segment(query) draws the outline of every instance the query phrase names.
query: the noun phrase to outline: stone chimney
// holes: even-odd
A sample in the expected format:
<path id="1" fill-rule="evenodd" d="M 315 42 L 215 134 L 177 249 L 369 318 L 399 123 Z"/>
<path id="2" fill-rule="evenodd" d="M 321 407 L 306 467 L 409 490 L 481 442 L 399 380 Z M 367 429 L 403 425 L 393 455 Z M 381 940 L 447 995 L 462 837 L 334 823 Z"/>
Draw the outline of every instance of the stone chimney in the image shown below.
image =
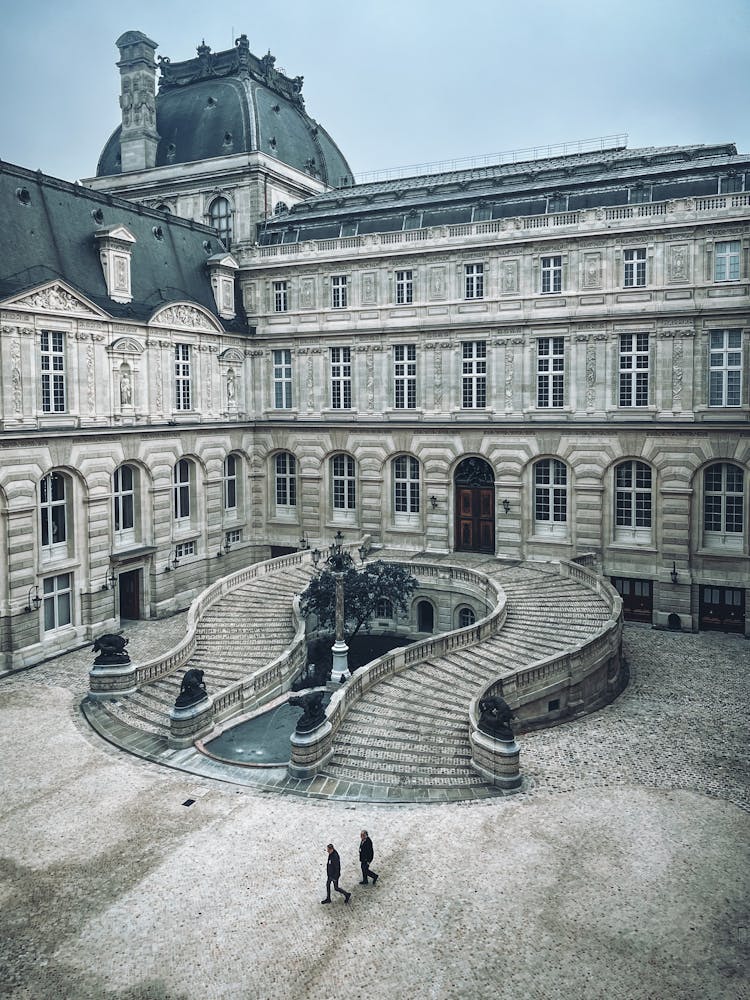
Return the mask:
<path id="1" fill-rule="evenodd" d="M 154 56 L 157 44 L 140 31 L 129 31 L 120 36 L 116 43 L 120 52 L 120 60 L 117 64 L 121 74 L 121 88 L 120 105 L 122 113 L 121 140 L 121 169 L 123 173 L 155 167 L 159 138 L 156 128 L 155 92 L 156 88 L 156 64 Z"/>

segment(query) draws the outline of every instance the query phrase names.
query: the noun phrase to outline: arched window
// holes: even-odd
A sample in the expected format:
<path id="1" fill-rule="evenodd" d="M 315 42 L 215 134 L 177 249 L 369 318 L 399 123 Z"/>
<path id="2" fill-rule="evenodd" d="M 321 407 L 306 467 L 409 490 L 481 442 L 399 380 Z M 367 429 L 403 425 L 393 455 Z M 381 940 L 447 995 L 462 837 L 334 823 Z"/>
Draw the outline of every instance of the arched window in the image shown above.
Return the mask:
<path id="1" fill-rule="evenodd" d="M 730 463 L 716 463 L 704 469 L 703 510 L 704 543 L 708 547 L 741 550 L 744 530 L 744 473 L 740 467 Z"/>
<path id="2" fill-rule="evenodd" d="M 297 498 L 297 465 L 295 457 L 289 453 L 283 452 L 275 455 L 275 500 L 277 516 L 291 519 L 296 517 Z"/>
<path id="3" fill-rule="evenodd" d="M 463 607 L 459 609 L 458 618 L 458 627 L 461 628 L 467 627 L 474 624 L 476 620 L 475 614 L 472 608 L 468 607 Z"/>
<path id="4" fill-rule="evenodd" d="M 417 515 L 420 511 L 420 472 L 418 459 L 408 456 L 399 456 L 393 460 L 394 511 L 396 523 L 400 520 L 409 520 L 409 515 Z"/>
<path id="5" fill-rule="evenodd" d="M 389 619 L 393 618 L 393 606 L 391 601 L 387 598 L 380 597 L 376 603 L 375 617 L 379 619 Z"/>
<path id="6" fill-rule="evenodd" d="M 560 536 L 566 534 L 567 512 L 567 468 L 562 461 L 555 459 L 543 459 L 534 464 L 534 510 L 535 534 Z"/>
<path id="7" fill-rule="evenodd" d="M 652 469 L 646 464 L 639 461 L 625 461 L 615 467 L 615 537 L 616 541 L 650 542 L 652 531 Z"/>
<path id="8" fill-rule="evenodd" d="M 194 482 L 193 463 L 186 459 L 181 459 L 176 464 L 173 471 L 173 515 L 176 522 L 189 523 L 191 515 L 192 497 Z"/>
<path id="9" fill-rule="evenodd" d="M 420 632 L 432 633 L 434 629 L 434 609 L 431 603 L 423 600 L 418 603 L 417 608 L 417 630 Z"/>
<path id="10" fill-rule="evenodd" d="M 114 541 L 115 547 L 135 541 L 136 529 L 136 488 L 137 478 L 136 471 L 132 466 L 125 464 L 116 469 L 113 476 L 113 507 Z"/>
<path id="11" fill-rule="evenodd" d="M 50 560 L 67 556 L 68 550 L 70 514 L 69 503 L 71 499 L 70 492 L 70 481 L 63 473 L 53 472 L 42 478 L 40 485 L 40 531 L 42 555 L 43 559 Z"/>
<path id="12" fill-rule="evenodd" d="M 334 514 L 354 513 L 356 507 L 356 494 L 355 463 L 351 456 L 343 454 L 338 454 L 333 456 L 331 463 L 332 483 L 332 505 Z"/>
<path id="13" fill-rule="evenodd" d="M 217 197 L 211 203 L 209 209 L 209 215 L 210 225 L 217 230 L 219 236 L 226 247 L 230 246 L 232 238 L 232 217 L 231 208 L 228 200 L 224 197 Z"/>
<path id="14" fill-rule="evenodd" d="M 280 201 L 275 204 L 273 211 L 275 215 L 280 215 L 288 211 L 288 205 L 284 201 Z"/>

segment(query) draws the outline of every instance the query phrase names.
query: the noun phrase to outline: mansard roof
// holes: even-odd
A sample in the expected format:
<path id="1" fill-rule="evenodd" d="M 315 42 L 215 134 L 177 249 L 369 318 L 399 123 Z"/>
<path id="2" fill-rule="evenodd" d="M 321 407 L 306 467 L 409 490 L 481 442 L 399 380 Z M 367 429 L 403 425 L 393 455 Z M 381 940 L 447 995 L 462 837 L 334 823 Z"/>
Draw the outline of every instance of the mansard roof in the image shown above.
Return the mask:
<path id="1" fill-rule="evenodd" d="M 733 174 L 745 175 L 744 190 L 750 189 L 750 155 L 738 155 L 734 144 L 653 147 L 635 149 L 619 146 L 596 151 L 419 175 L 355 185 L 311 197 L 293 206 L 290 211 L 265 223 L 260 230 L 260 242 L 289 242 L 423 227 L 476 221 L 478 209 L 483 219 L 491 219 L 626 204 L 640 188 L 647 190 L 646 200 L 658 201 L 678 197 L 718 194 L 718 179 Z M 549 201 L 564 198 L 564 208 L 549 209 Z"/>
<path id="2" fill-rule="evenodd" d="M 224 248 L 211 228 L 108 195 L 0 161 L 0 301 L 59 278 L 110 316 L 147 321 L 157 308 L 173 302 L 193 302 L 209 311 L 226 330 L 247 331 L 243 318 L 223 322 L 218 314 L 206 261 Z M 131 250 L 131 275 L 132 301 L 120 304 L 109 297 L 100 259 L 97 235 L 108 229 L 123 227 L 134 239 Z"/>
<path id="3" fill-rule="evenodd" d="M 232 49 L 214 53 L 205 43 L 198 47 L 196 58 L 175 62 L 159 56 L 160 83 L 156 101 L 156 129 L 159 136 L 155 167 L 193 162 L 239 153 L 260 151 L 333 186 L 351 182 L 352 171 L 341 151 L 322 125 L 308 115 L 302 95 L 303 77 L 290 78 L 275 67 L 275 59 L 270 52 L 260 58 L 250 52 L 247 36 L 241 34 Z M 97 177 L 121 174 L 120 151 L 120 126 L 108 141 L 98 162 Z"/>

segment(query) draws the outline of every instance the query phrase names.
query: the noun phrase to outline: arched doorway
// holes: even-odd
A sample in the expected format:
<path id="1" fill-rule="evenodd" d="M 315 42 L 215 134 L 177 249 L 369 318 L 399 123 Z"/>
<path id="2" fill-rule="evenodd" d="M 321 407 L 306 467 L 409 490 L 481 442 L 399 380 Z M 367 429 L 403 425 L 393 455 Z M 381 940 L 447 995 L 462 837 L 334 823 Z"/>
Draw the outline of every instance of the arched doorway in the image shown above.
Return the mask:
<path id="1" fill-rule="evenodd" d="M 423 632 L 432 633 L 434 630 L 434 609 L 432 604 L 428 601 L 423 600 L 418 603 L 417 608 L 417 628 L 418 632 Z"/>
<path id="2" fill-rule="evenodd" d="M 481 458 L 473 457 L 464 460 L 459 464 L 454 475 L 455 493 L 455 547 L 457 551 L 469 551 L 495 553 L 494 475 L 491 466 Z"/>

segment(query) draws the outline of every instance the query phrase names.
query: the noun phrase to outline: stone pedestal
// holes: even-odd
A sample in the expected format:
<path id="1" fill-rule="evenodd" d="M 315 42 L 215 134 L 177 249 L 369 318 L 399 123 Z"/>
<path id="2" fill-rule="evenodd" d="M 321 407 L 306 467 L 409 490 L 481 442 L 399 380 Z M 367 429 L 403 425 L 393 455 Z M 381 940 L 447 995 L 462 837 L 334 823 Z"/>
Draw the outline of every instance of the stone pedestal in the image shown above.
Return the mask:
<path id="1" fill-rule="evenodd" d="M 522 783 L 519 764 L 520 749 L 515 740 L 503 740 L 492 737 L 479 730 L 473 730 L 470 734 L 470 742 L 472 749 L 472 766 L 484 779 L 501 788 L 509 790 L 518 790 Z"/>
<path id="2" fill-rule="evenodd" d="M 332 647 L 332 662 L 333 660 L 331 679 L 335 684 L 340 684 L 342 680 L 347 681 L 351 675 L 348 666 L 348 647 L 343 640 L 337 640 Z"/>
<path id="3" fill-rule="evenodd" d="M 122 664 L 106 664 L 94 665 L 89 671 L 89 697 L 94 700 L 99 700 L 133 693 L 136 689 L 136 664 L 130 662 Z"/>
<path id="4" fill-rule="evenodd" d="M 332 728 L 331 723 L 327 720 L 311 732 L 305 733 L 294 732 L 291 737 L 291 757 L 288 769 L 290 776 L 297 778 L 306 778 L 314 776 L 327 762 L 333 754 L 332 745 Z"/>
<path id="5" fill-rule="evenodd" d="M 170 712 L 170 729 L 169 746 L 178 749 L 189 747 L 199 738 L 207 734 L 213 726 L 213 717 L 212 710 L 213 700 L 209 695 L 204 699 L 190 706 L 184 707 L 173 707 Z"/>

